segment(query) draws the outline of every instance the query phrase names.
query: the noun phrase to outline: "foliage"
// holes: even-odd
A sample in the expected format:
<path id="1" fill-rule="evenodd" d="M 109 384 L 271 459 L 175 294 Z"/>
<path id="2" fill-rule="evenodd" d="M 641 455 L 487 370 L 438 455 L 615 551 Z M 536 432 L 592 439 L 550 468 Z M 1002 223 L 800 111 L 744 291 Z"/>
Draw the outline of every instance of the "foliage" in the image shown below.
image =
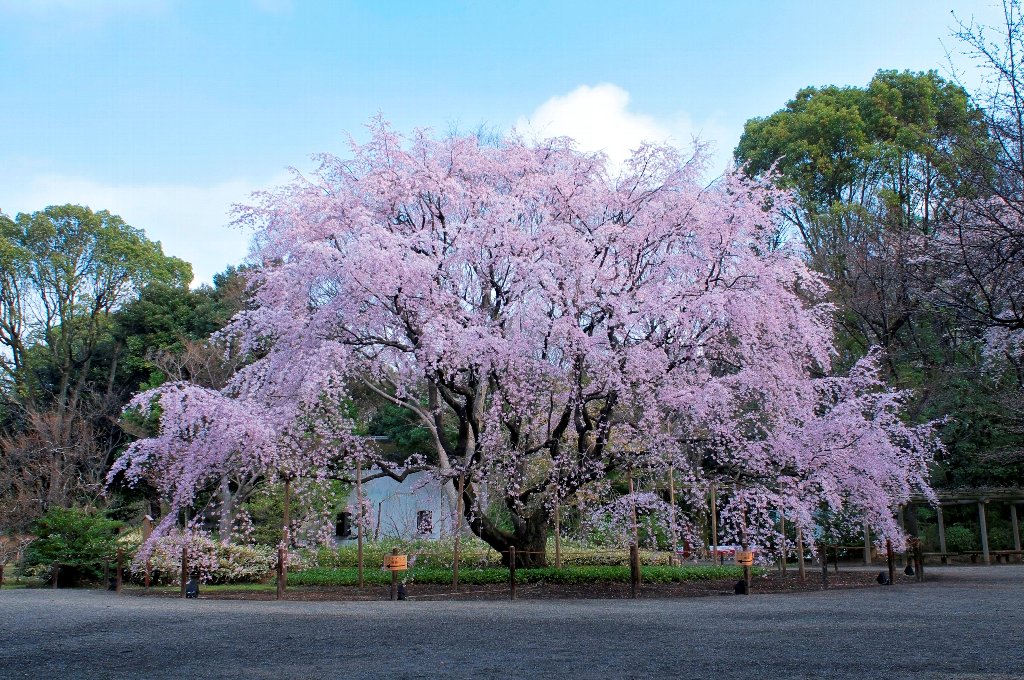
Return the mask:
<path id="1" fill-rule="evenodd" d="M 917 422 L 945 418 L 942 435 L 946 448 L 935 469 L 934 482 L 942 487 L 1012 485 L 1020 478 L 1022 424 L 1011 405 L 1020 399 L 1023 372 L 1019 366 L 989 359 L 979 350 L 992 343 L 979 314 L 964 313 L 971 301 L 1004 300 L 999 290 L 975 296 L 970 284 L 974 276 L 1011 292 L 1016 275 L 1013 238 L 996 242 L 997 233 L 977 228 L 979 210 L 992 208 L 990 183 L 998 181 L 999 149 L 1019 148 L 1001 137 L 992 107 L 934 73 L 879 71 L 866 87 L 804 88 L 779 112 L 749 121 L 734 155 L 751 176 L 768 178 L 793 191 L 794 201 L 781 212 L 805 245 L 808 263 L 828 279 L 835 306 L 841 366 L 854 362 L 874 344 L 882 347 L 888 381 L 918 391 L 907 410 Z M 1015 221 L 1000 220 L 999 224 L 1010 229 Z M 972 205 L 975 217 L 965 221 Z"/>
<path id="2" fill-rule="evenodd" d="M 318 482 L 314 480 L 300 480 L 294 487 L 289 510 L 291 539 L 291 545 L 307 547 L 321 544 L 333 534 L 335 518 L 344 509 L 351 490 L 349 486 L 337 480 Z M 283 485 L 264 482 L 252 493 L 241 507 L 241 512 L 245 514 L 246 523 L 252 528 L 239 537 L 244 541 L 251 544 L 277 546 L 283 539 L 281 527 L 284 509 L 284 494 Z"/>
<path id="3" fill-rule="evenodd" d="M 629 583 L 630 571 L 629 566 L 567 566 L 560 569 L 552 567 L 521 569 L 517 570 L 517 582 L 523 584 L 543 583 L 573 585 L 607 583 Z M 742 568 L 729 566 L 641 566 L 642 580 L 646 583 L 675 583 L 706 580 L 737 579 L 742 577 Z M 337 569 L 314 569 L 288 573 L 288 585 L 353 586 L 358 584 L 357 570 L 349 568 Z M 484 585 L 505 584 L 509 583 L 509 571 L 505 568 L 472 568 L 459 571 L 460 583 L 468 585 Z M 407 582 L 446 585 L 452 582 L 452 569 L 416 566 L 400 576 Z M 382 569 L 367 569 L 364 575 L 364 582 L 373 585 L 387 585 L 391 579 L 391 573 Z"/>
<path id="4" fill-rule="evenodd" d="M 191 266 L 179 259 L 165 256 L 158 242 L 148 241 L 141 230 L 132 227 L 107 211 L 94 212 L 85 206 L 52 206 L 31 214 L 18 214 L 14 220 L 0 216 L 0 257 L 3 261 L 0 289 L 0 342 L 10 350 L 10 362 L 5 358 L 0 367 L 9 374 L 24 396 L 53 399 L 58 405 L 73 406 L 82 392 L 96 348 L 108 331 L 107 316 L 152 281 L 184 287 L 191 279 Z M 56 384 L 37 383 L 24 371 L 34 340 L 39 340 L 50 367 L 55 371 Z"/>
<path id="5" fill-rule="evenodd" d="M 431 433 L 421 422 L 415 413 L 385 401 L 376 410 L 367 427 L 367 435 L 388 437 L 387 446 L 391 447 L 403 459 L 411 455 L 419 454 L 436 459 L 435 450 Z"/>
<path id="6" fill-rule="evenodd" d="M 402 553 L 414 558 L 417 565 L 433 567 L 451 567 L 454 557 L 454 541 L 450 538 L 434 540 L 398 541 L 388 540 L 364 542 L 364 565 L 370 565 L 374 568 L 383 564 L 384 556 L 391 553 L 392 548 L 398 547 Z M 354 567 L 358 564 L 357 546 L 355 541 L 349 541 L 336 548 L 324 547 L 310 554 L 306 561 L 313 567 L 329 569 Z M 460 565 L 468 567 L 493 566 L 500 564 L 500 555 L 482 541 L 474 537 L 464 537 L 460 543 Z"/>
<path id="7" fill-rule="evenodd" d="M 140 552 L 132 564 L 132 570 L 140 579 L 146 568 L 146 560 L 149 559 L 153 570 L 153 576 L 158 583 L 180 583 L 182 547 L 187 547 L 189 573 L 195 573 L 200 581 L 211 583 L 249 583 L 263 581 L 275 567 L 277 560 L 276 548 L 270 547 L 218 542 L 202 532 L 182 532 L 178 531 L 161 537 Z"/>
<path id="8" fill-rule="evenodd" d="M 947 550 L 951 552 L 965 552 L 979 550 L 979 541 L 977 527 L 972 527 L 959 524 L 955 524 L 950 526 L 946 527 L 946 542 Z"/>
<path id="9" fill-rule="evenodd" d="M 59 564 L 67 579 L 72 582 L 96 579 L 102 572 L 103 563 L 114 558 L 118 548 L 118 531 L 121 524 L 96 513 L 72 508 L 52 508 L 33 523 L 32 532 L 38 538 L 28 546 L 26 553 L 26 563 L 48 566 L 55 563 Z"/>
<path id="10" fill-rule="evenodd" d="M 119 322 L 119 315 L 147 289 L 167 291 L 169 295 L 188 295 L 187 285 L 193 276 L 189 264 L 164 254 L 159 243 L 147 239 L 143 232 L 107 211 L 95 212 L 84 206 L 64 205 L 10 217 L 0 214 L 0 377 L 3 381 L 0 407 L 0 525 L 24 532 L 33 519 L 51 507 L 96 506 L 106 502 L 102 495 L 104 476 L 117 450 L 125 445 L 125 435 L 116 422 L 123 402 L 139 385 L 136 353 L 157 348 L 156 344 L 141 345 Z"/>
<path id="11" fill-rule="evenodd" d="M 364 565 L 374 568 L 382 564 L 385 556 L 391 553 L 392 548 L 398 547 L 403 555 L 407 553 L 418 567 L 450 568 L 454 559 L 454 541 L 450 537 L 434 540 L 399 541 L 387 540 L 364 543 Z M 567 566 L 629 566 L 629 549 L 596 546 L 563 540 L 561 554 L 563 564 Z M 355 542 L 349 541 L 336 548 L 324 547 L 309 553 L 303 558 L 303 562 L 316 569 L 343 569 L 357 566 L 357 547 Z M 460 568 L 481 568 L 496 567 L 501 564 L 501 555 L 479 538 L 468 536 L 460 540 Z M 641 549 L 640 554 L 642 563 L 648 565 L 667 565 L 668 552 Z M 554 553 L 554 540 L 549 538 L 546 551 L 549 555 Z"/>

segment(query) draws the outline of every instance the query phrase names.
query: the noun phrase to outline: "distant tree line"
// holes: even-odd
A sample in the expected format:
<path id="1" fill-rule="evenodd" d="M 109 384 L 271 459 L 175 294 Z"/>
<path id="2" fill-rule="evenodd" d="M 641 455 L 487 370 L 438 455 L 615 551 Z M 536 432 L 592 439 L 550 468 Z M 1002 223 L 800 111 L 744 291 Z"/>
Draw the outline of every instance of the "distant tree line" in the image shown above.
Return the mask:
<path id="1" fill-rule="evenodd" d="M 1019 2 L 1005 3 L 1006 25 L 997 29 L 961 24 L 958 37 L 985 77 L 983 90 L 973 93 L 933 72 L 880 71 L 866 87 L 805 87 L 777 113 L 748 121 L 734 156 L 750 176 L 768 176 L 792 191 L 793 202 L 784 209 L 792 233 L 779 236 L 800 238 L 809 264 L 829 280 L 843 362 L 849 366 L 873 346 L 883 347 L 891 383 L 916 391 L 915 418 L 947 418 L 942 434 L 948 449 L 934 470 L 936 485 L 961 487 L 1016 486 L 1024 479 L 1024 423 L 1019 406 L 1024 395 L 1024 126 L 1024 82 L 1013 55 L 1024 46 Z"/>

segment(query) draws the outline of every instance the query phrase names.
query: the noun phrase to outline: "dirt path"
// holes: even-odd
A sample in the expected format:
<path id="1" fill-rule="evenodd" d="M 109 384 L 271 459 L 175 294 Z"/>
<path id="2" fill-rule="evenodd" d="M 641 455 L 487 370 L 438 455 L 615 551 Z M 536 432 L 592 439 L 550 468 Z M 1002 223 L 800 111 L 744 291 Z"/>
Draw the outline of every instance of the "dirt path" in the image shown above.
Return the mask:
<path id="1" fill-rule="evenodd" d="M 1024 678 L 1024 567 L 1015 566 L 931 568 L 931 583 L 742 597 L 663 598 L 584 600 L 457 601 L 271 602 L 120 597 L 101 591 L 12 590 L 0 592 L 0 678 L 194 678 L 449 677 L 500 678 L 567 677 L 832 678 Z"/>

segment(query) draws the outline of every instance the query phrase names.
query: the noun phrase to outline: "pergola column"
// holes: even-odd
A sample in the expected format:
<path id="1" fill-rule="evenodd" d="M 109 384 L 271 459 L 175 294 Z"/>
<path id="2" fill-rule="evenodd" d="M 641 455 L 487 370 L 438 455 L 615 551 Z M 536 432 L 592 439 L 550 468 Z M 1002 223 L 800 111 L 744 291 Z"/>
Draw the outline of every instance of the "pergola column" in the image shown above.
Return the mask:
<path id="1" fill-rule="evenodd" d="M 943 554 L 942 558 L 943 564 L 946 560 L 945 554 L 947 553 L 946 538 L 943 512 L 941 504 L 937 506 L 937 514 L 938 532 L 940 552 Z"/>
<path id="2" fill-rule="evenodd" d="M 871 552 L 870 529 L 868 522 L 865 519 L 864 526 L 864 565 L 871 565 Z"/>
<path id="3" fill-rule="evenodd" d="M 1011 501 L 1010 505 L 1011 515 L 1011 521 L 1014 543 L 1014 550 L 1018 552 L 1022 550 L 1021 545 L 1020 528 L 1019 526 L 1018 515 L 1015 501 Z"/>
<path id="4" fill-rule="evenodd" d="M 985 564 L 991 564 L 991 560 L 987 532 L 987 527 L 985 507 L 985 500 L 983 499 L 977 502 L 979 517 L 979 528 L 981 543 L 983 557 Z"/>

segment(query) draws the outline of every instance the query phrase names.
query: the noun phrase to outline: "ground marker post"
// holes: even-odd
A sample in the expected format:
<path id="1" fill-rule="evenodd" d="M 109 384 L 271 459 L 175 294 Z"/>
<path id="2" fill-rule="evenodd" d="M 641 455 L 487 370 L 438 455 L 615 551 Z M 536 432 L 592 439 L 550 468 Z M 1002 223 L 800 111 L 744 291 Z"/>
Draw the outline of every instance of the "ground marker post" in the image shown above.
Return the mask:
<path id="1" fill-rule="evenodd" d="M 822 581 L 823 589 L 828 589 L 828 571 L 827 548 L 823 542 L 819 547 L 819 560 L 821 565 L 822 575 Z"/>
<path id="2" fill-rule="evenodd" d="M 123 574 L 124 552 L 124 548 L 118 548 L 117 553 L 117 562 L 116 573 L 115 590 L 118 595 L 122 595 Z"/>
<path id="3" fill-rule="evenodd" d="M 52 588 L 57 590 L 58 586 L 58 580 L 59 572 L 60 568 L 58 563 L 54 561 L 53 567 L 53 571 Z"/>
<path id="4" fill-rule="evenodd" d="M 744 594 L 749 595 L 751 588 L 752 568 L 754 557 L 754 552 L 750 550 L 748 545 L 742 545 L 740 551 L 735 552 L 735 559 L 737 564 L 742 566 L 743 572 Z"/>

